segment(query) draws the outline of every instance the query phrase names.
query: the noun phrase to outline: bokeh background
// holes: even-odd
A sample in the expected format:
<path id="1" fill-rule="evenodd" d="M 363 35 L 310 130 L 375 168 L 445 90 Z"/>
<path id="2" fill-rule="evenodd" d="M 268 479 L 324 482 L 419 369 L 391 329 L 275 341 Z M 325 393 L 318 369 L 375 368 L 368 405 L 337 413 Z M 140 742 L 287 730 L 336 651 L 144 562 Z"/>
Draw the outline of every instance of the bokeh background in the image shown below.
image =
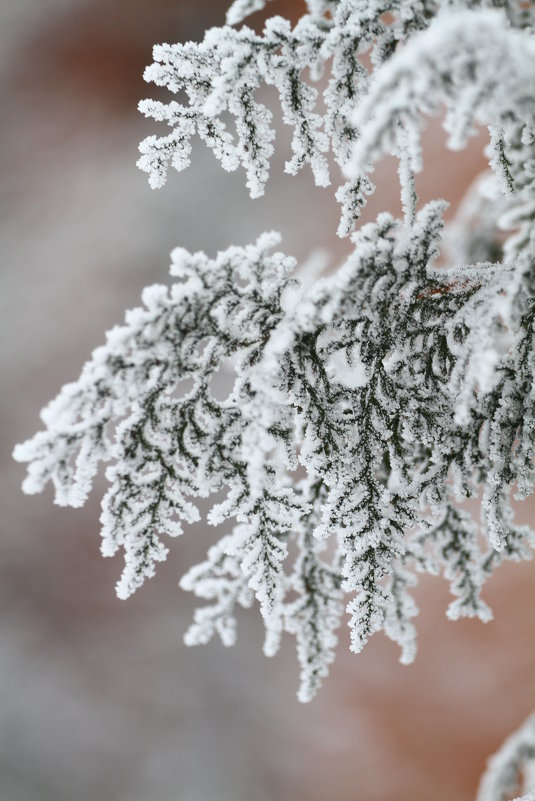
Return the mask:
<path id="1" fill-rule="evenodd" d="M 113 586 L 121 571 L 120 558 L 104 561 L 99 554 L 99 503 L 102 480 L 84 510 L 57 509 L 50 492 L 29 499 L 19 491 L 24 469 L 11 461 L 12 446 L 37 430 L 39 410 L 78 369 L 108 327 L 123 319 L 124 309 L 136 305 L 143 285 L 166 280 L 169 250 L 176 245 L 208 251 L 251 241 L 263 230 L 282 230 L 285 250 L 303 260 L 320 247 L 328 269 L 346 254 L 349 244 L 335 239 L 338 210 L 331 190 L 315 189 L 307 172 L 296 180 L 282 175 L 290 144 L 282 131 L 266 198 L 249 201 L 241 174 L 225 175 L 210 154 L 198 146 L 189 171 L 171 175 L 166 188 L 154 193 L 135 166 L 138 140 L 158 129 L 136 113 L 137 100 L 155 93 L 141 78 L 155 42 L 201 39 L 204 28 L 223 23 L 226 0 L 0 0 L 1 183 L 0 187 L 1 313 L 1 477 L 0 801 L 398 801 L 470 801 L 487 758 L 535 706 L 535 572 L 532 563 L 502 567 L 485 594 L 497 613 L 494 623 L 446 622 L 447 590 L 441 580 L 423 581 L 418 589 L 420 652 L 413 667 L 401 667 L 395 647 L 377 635 L 360 656 L 350 656 L 344 631 L 338 661 L 317 700 L 304 707 L 295 700 L 298 670 L 289 638 L 279 656 L 267 661 L 261 654 L 262 631 L 257 611 L 241 615 L 239 645 L 229 650 L 216 643 L 190 650 L 181 643 L 193 609 L 192 599 L 176 587 L 179 576 L 202 557 L 216 533 L 199 525 L 173 547 L 173 554 L 154 579 L 126 603 L 116 600 Z M 418 187 L 424 200 L 441 194 L 455 204 L 473 176 L 485 166 L 483 133 L 464 154 L 448 154 L 436 123 L 426 133 L 426 172 Z M 395 167 L 387 162 L 377 174 L 378 190 L 365 214 L 368 219 L 384 207 L 397 208 Z M 300 5 L 274 1 L 269 10 L 296 14 Z M 533 518 L 533 508 L 524 507 L 520 519 Z"/>

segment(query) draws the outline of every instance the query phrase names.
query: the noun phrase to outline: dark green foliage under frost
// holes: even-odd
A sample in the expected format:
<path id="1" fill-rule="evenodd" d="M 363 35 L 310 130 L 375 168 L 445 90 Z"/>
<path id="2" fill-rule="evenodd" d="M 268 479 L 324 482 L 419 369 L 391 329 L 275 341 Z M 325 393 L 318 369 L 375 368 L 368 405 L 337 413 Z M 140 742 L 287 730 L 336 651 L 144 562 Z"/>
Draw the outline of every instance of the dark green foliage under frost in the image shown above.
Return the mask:
<path id="1" fill-rule="evenodd" d="M 52 480 L 58 504 L 82 505 L 100 461 L 111 461 L 102 515 L 104 555 L 125 549 L 126 567 L 117 589 L 122 598 L 136 590 L 168 553 L 161 536 L 174 536 L 200 517 L 195 499 L 220 494 L 207 519 L 214 525 L 232 519 L 233 527 L 181 581 L 208 604 L 198 610 L 185 641 L 204 644 L 216 632 L 227 646 L 235 640 L 235 608 L 258 601 L 266 628 L 266 654 L 275 653 L 284 630 L 295 636 L 301 671 L 300 700 L 311 699 L 333 662 L 341 617 L 348 610 L 352 650 L 358 652 L 378 630 L 400 644 L 403 662 L 411 661 L 416 651 L 412 589 L 419 571 L 445 574 L 454 596 L 448 616 L 492 616 L 480 594 L 485 580 L 502 560 L 530 558 L 535 532 L 514 522 L 510 496 L 525 498 L 533 492 L 535 421 L 535 50 L 532 3 L 411 0 L 308 0 L 306 12 L 294 27 L 280 16 L 269 19 L 262 33 L 228 27 L 208 31 L 203 42 L 156 46 L 146 78 L 178 94 L 170 103 L 143 101 L 141 111 L 172 126 L 170 134 L 142 142 L 140 163 L 155 187 L 164 184 L 169 164 L 180 170 L 189 164 L 191 136 L 198 133 L 227 170 L 244 167 L 252 197 L 264 192 L 275 138 L 271 111 L 263 104 L 261 86 L 272 85 L 278 91 L 283 121 L 293 129 L 293 154 L 285 169 L 293 175 L 309 164 L 319 186 L 329 184 L 334 163 L 346 174 L 336 193 L 343 209 L 339 235 L 351 234 L 369 192 L 374 162 L 391 152 L 398 157 L 404 220 L 384 214 L 352 235 L 352 254 L 336 272 L 305 289 L 291 275 L 294 260 L 272 251 L 279 237 L 267 233 L 254 246 L 230 248 L 213 259 L 179 250 L 172 253 L 172 288 L 148 287 L 143 306 L 127 313 L 125 325 L 114 328 L 75 381 L 42 413 L 47 429 L 16 449 L 15 458 L 31 463 L 24 490 L 36 493 Z M 478 124 L 490 126 L 490 172 L 475 185 L 446 234 L 445 266 L 435 266 L 443 232 L 444 203 L 438 200 L 419 208 L 414 176 L 422 167 L 420 132 L 425 115 L 443 110 L 451 148 L 463 148 Z M 237 0 L 228 12 L 229 25 L 264 6 L 263 0 Z M 214 396 L 213 385 L 221 369 L 233 372 L 234 386 L 225 401 Z M 482 495 L 480 526 L 463 507 L 466 498 Z M 317 81 L 327 71 L 321 107 Z"/>

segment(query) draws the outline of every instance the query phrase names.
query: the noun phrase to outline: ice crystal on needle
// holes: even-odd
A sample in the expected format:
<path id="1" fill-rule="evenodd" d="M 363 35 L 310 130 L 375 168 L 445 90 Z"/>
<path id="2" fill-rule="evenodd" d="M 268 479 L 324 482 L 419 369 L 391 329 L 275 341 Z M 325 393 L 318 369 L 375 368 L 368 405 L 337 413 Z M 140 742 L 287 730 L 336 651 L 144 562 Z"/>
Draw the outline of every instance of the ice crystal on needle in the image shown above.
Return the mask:
<path id="1" fill-rule="evenodd" d="M 485 581 L 501 560 L 530 558 L 535 531 L 515 523 L 509 499 L 533 493 L 535 424 L 535 45 L 532 3 L 429 0 L 307 0 L 305 12 L 295 26 L 278 15 L 267 20 L 262 34 L 236 24 L 268 4 L 262 0 L 235 0 L 228 12 L 226 26 L 208 31 L 203 42 L 158 46 L 144 77 L 178 96 L 168 103 L 144 100 L 140 111 L 171 126 L 170 134 L 145 138 L 139 162 L 154 188 L 164 185 L 170 165 L 181 171 L 190 163 L 192 137 L 197 133 L 227 171 L 242 167 L 252 198 L 264 193 L 276 140 L 273 113 L 264 103 L 261 87 L 272 86 L 279 96 L 281 120 L 293 130 L 292 155 L 284 169 L 294 175 L 308 166 L 321 187 L 345 172 L 335 192 L 342 208 L 339 235 L 350 234 L 371 191 L 373 164 L 387 153 L 398 157 L 403 220 L 386 213 L 351 234 L 352 252 L 336 272 L 304 287 L 292 275 L 294 260 L 275 251 L 278 235 L 266 234 L 250 247 L 232 247 L 211 259 L 202 253 L 172 252 L 171 287 L 153 286 L 86 364 L 78 381 L 67 385 L 41 415 L 47 428 L 15 450 L 16 459 L 30 463 L 24 491 L 37 493 L 51 480 L 58 504 L 82 505 L 101 461 L 109 462 L 102 516 L 104 555 L 124 550 L 126 564 L 117 594 L 127 598 L 167 555 L 168 541 L 200 517 L 197 500 L 220 494 L 207 519 L 213 525 L 232 520 L 233 530 L 210 548 L 205 562 L 190 569 L 180 584 L 204 600 L 185 638 L 189 644 L 206 643 L 216 632 L 227 646 L 235 642 L 235 609 L 257 601 L 266 627 L 265 653 L 274 654 L 285 631 L 295 637 L 301 672 L 300 700 L 312 699 L 335 656 L 338 629 L 347 611 L 352 650 L 358 653 L 378 630 L 400 645 L 402 662 L 411 662 L 416 652 L 413 590 L 418 572 L 444 573 L 454 597 L 447 615 L 491 618 L 481 594 Z M 475 186 L 451 226 L 448 266 L 437 267 L 445 204 L 439 200 L 419 206 L 414 175 L 423 168 L 420 137 L 424 116 L 444 109 L 450 148 L 463 148 L 478 124 L 490 126 L 490 174 Z M 212 392 L 219 370 L 231 363 L 235 382 L 226 400 Z M 483 498 L 480 527 L 461 505 L 481 491 Z"/>

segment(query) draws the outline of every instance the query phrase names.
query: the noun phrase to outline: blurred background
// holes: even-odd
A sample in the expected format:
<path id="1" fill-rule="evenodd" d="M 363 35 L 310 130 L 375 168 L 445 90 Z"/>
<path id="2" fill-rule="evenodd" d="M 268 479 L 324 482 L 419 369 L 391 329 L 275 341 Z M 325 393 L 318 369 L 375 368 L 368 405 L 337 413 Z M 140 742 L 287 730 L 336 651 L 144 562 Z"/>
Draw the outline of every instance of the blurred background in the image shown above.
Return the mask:
<path id="1" fill-rule="evenodd" d="M 12 446 L 37 430 L 39 410 L 67 380 L 75 379 L 86 357 L 149 283 L 166 281 L 169 251 L 176 245 L 208 251 L 252 241 L 262 230 L 280 229 L 286 251 L 302 260 L 319 247 L 332 268 L 350 245 L 335 238 L 338 214 L 333 189 L 315 189 L 308 172 L 293 180 L 282 173 L 290 144 L 282 131 L 265 199 L 249 201 L 242 174 L 227 175 L 201 145 L 194 150 L 193 166 L 155 193 L 135 165 L 138 141 L 159 128 L 137 114 L 137 100 L 156 93 L 141 80 L 153 43 L 202 38 L 204 28 L 224 22 L 225 0 L 0 0 L 1 186 L 1 479 L 0 801 L 426 801 L 470 801 L 487 758 L 535 706 L 535 572 L 532 563 L 502 567 L 485 593 L 496 614 L 493 623 L 446 622 L 447 590 L 440 580 L 423 581 L 418 589 L 420 652 L 413 667 L 400 666 L 395 646 L 377 635 L 360 656 L 350 656 L 344 631 L 338 661 L 317 700 L 304 707 L 296 701 L 298 670 L 290 639 L 276 658 L 267 661 L 261 654 L 262 631 L 258 611 L 241 615 L 238 646 L 227 650 L 218 643 L 190 650 L 181 643 L 193 610 L 192 599 L 176 587 L 179 577 L 202 556 L 217 533 L 198 526 L 180 541 L 155 578 L 127 603 L 116 600 L 113 587 L 121 571 L 121 559 L 103 560 L 99 553 L 99 504 L 102 480 L 83 511 L 55 508 L 50 491 L 34 498 L 21 495 L 23 467 L 11 461 Z M 423 200 L 442 194 L 455 205 L 468 183 L 485 165 L 482 136 L 463 154 L 446 153 L 439 126 L 431 125 L 426 136 L 426 170 L 419 187 Z M 378 190 L 365 213 L 367 220 L 385 207 L 397 208 L 397 182 L 393 165 L 386 162 L 377 175 Z M 296 15 L 301 5 L 274 1 L 269 11 Z M 519 519 L 530 519 L 527 506 Z"/>

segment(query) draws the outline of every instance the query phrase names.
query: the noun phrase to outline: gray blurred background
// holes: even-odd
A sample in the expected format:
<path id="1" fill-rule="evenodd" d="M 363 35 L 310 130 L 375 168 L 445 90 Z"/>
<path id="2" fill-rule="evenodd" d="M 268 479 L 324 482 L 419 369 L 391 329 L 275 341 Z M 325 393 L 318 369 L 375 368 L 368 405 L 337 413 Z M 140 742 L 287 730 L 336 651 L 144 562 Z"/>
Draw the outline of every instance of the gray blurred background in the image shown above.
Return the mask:
<path id="1" fill-rule="evenodd" d="M 398 665 L 396 647 L 377 636 L 359 657 L 349 655 L 345 630 L 339 658 L 318 700 L 304 707 L 296 701 L 298 671 L 290 639 L 272 661 L 261 655 L 262 632 L 258 612 L 243 613 L 237 647 L 229 650 L 217 643 L 189 650 L 181 642 L 193 610 L 192 600 L 176 586 L 179 577 L 202 556 L 217 533 L 199 525 L 173 545 L 173 554 L 156 577 L 126 603 L 116 600 L 113 586 L 121 571 L 120 558 L 104 561 L 99 554 L 99 502 L 103 489 L 102 479 L 84 510 L 58 509 L 50 494 L 27 498 L 19 491 L 24 469 L 11 461 L 12 446 L 37 430 L 39 410 L 67 380 L 72 380 L 107 328 L 122 320 L 125 309 L 137 304 L 143 285 L 167 280 L 168 252 L 176 245 L 208 251 L 251 241 L 263 230 L 281 229 L 285 250 L 302 259 L 321 246 L 331 267 L 347 252 L 348 243 L 336 240 L 337 209 L 332 190 L 314 189 L 308 172 L 295 180 L 282 175 L 289 137 L 282 133 L 266 198 L 250 202 L 240 173 L 228 176 L 201 146 L 195 148 L 192 168 L 179 175 L 172 173 L 166 188 L 155 193 L 135 166 L 138 140 L 159 129 L 136 113 L 137 100 L 156 93 L 141 80 L 153 43 L 201 38 L 204 28 L 223 23 L 226 2 L 221 0 L 0 0 L 1 186 L 1 480 L 0 801 L 395 801 L 470 801 L 486 758 L 535 706 L 535 576 L 532 564 L 502 568 L 486 591 L 497 617 L 491 624 L 446 622 L 447 592 L 441 580 L 424 581 L 418 590 L 420 653 L 412 668 Z M 440 194 L 455 202 L 485 161 L 480 152 L 483 136 L 463 155 L 445 154 L 443 135 L 432 125 L 426 139 L 427 170 L 419 188 L 424 199 Z M 391 163 L 378 171 L 378 192 L 367 211 L 368 219 L 384 206 L 396 207 L 397 188 Z M 295 13 L 300 3 L 272 3 L 269 11 Z"/>

